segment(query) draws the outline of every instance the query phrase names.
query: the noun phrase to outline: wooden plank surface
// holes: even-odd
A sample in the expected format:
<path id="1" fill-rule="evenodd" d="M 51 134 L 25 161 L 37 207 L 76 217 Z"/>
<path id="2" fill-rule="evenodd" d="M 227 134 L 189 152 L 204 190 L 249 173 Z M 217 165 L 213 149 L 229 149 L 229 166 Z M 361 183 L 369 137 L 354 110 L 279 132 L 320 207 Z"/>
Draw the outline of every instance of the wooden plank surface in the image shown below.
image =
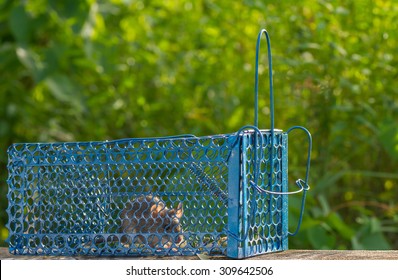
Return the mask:
<path id="1" fill-rule="evenodd" d="M 362 250 L 345 250 L 347 251 L 339 250 L 287 250 L 287 251 L 257 256 L 248 258 L 252 260 L 398 260 L 398 250 L 379 251 L 381 250 L 374 251 Z M 8 248 L 0 248 L 0 260 L 9 260 L 16 259 L 14 260 L 41 259 L 68 259 L 72 260 L 76 259 L 80 260 L 97 259 L 102 259 L 106 260 L 113 259 L 122 259 L 126 260 L 131 259 L 145 259 L 150 260 L 154 259 L 159 260 L 189 260 L 212 259 L 218 260 L 223 259 L 229 259 L 222 256 L 194 256 L 150 257 L 99 257 L 77 256 L 60 257 L 48 256 L 27 256 L 13 255 L 8 252 Z"/>

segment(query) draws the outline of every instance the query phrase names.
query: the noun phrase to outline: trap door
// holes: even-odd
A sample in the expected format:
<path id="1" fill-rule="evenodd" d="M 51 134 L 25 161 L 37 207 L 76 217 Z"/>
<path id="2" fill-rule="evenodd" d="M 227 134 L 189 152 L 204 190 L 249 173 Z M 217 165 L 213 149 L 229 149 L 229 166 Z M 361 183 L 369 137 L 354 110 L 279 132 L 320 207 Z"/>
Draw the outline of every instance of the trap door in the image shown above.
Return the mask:
<path id="1" fill-rule="evenodd" d="M 260 145 L 256 133 L 246 133 L 241 136 L 240 143 L 232 152 L 229 161 L 229 179 L 228 238 L 228 245 L 227 256 L 234 258 L 243 258 L 265 253 L 286 250 L 288 246 L 287 238 L 288 226 L 288 199 L 286 195 L 265 193 L 263 190 L 272 192 L 283 193 L 287 191 L 287 134 L 280 131 L 274 134 L 273 150 L 271 154 L 271 134 L 267 131 L 262 133 L 263 141 Z M 273 170 L 269 167 L 273 164 Z M 272 153 L 272 160 L 269 158 Z"/>

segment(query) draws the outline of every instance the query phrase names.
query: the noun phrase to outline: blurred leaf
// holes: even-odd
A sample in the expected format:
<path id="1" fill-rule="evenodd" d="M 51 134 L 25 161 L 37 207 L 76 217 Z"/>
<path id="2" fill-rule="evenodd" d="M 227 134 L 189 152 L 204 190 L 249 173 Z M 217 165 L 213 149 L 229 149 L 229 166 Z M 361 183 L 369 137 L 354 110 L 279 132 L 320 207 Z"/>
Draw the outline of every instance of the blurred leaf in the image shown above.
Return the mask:
<path id="1" fill-rule="evenodd" d="M 355 236 L 352 241 L 354 249 L 369 250 L 387 250 L 392 249 L 382 232 L 382 226 L 379 220 L 375 217 L 363 217 L 359 220 L 362 225 L 361 227 Z"/>
<path id="2" fill-rule="evenodd" d="M 328 217 L 327 219 L 327 223 L 338 232 L 338 235 L 348 240 L 351 240 L 355 234 L 355 230 L 349 225 L 348 225 L 342 220 L 340 216 L 335 213 L 331 213 Z"/>
<path id="3" fill-rule="evenodd" d="M 309 240 L 311 244 L 314 248 L 323 249 L 334 248 L 335 244 L 335 238 L 328 233 L 322 226 L 318 225 L 307 230 L 307 235 Z"/>
<path id="4" fill-rule="evenodd" d="M 62 102 L 73 104 L 74 108 L 77 112 L 83 112 L 83 106 L 81 98 L 79 96 L 79 91 L 78 89 L 67 76 L 60 74 L 53 74 L 45 79 L 44 81 L 56 99 Z"/>
<path id="5" fill-rule="evenodd" d="M 330 212 L 330 206 L 325 195 L 319 195 L 318 198 L 320 205 L 322 209 L 322 214 L 323 216 L 327 216 Z"/>
<path id="6" fill-rule="evenodd" d="M 363 237 L 359 239 L 354 238 L 353 243 L 353 249 L 356 250 L 388 250 L 392 249 L 388 242 L 384 236 L 381 232 L 376 232 L 378 233 L 372 233 Z"/>
<path id="7" fill-rule="evenodd" d="M 385 122 L 380 125 L 379 136 L 380 140 L 383 145 L 383 147 L 391 158 L 398 161 L 398 120 L 394 121 L 389 121 Z"/>
<path id="8" fill-rule="evenodd" d="M 16 6 L 11 12 L 9 19 L 10 28 L 17 41 L 21 43 L 26 43 L 29 41 L 29 37 L 31 30 L 30 31 L 31 25 L 30 18 L 26 12 L 23 6 Z"/>
<path id="9" fill-rule="evenodd" d="M 42 77 L 42 72 L 44 68 L 42 63 L 39 58 L 38 55 L 31 50 L 22 46 L 19 46 L 16 50 L 16 52 L 17 56 L 20 61 L 30 72 L 33 79 L 37 82 L 39 82 L 41 75 Z"/>

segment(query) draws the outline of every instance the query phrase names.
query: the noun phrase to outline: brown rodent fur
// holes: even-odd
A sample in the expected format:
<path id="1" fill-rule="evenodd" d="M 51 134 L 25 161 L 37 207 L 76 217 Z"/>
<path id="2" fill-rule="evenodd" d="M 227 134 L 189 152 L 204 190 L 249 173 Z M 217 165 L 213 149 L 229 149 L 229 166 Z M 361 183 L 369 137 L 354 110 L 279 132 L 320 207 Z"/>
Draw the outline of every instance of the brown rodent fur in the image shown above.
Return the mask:
<path id="1" fill-rule="evenodd" d="M 177 247 L 183 240 L 183 235 L 175 235 L 175 233 L 182 233 L 182 228 L 180 223 L 183 213 L 183 208 L 182 203 L 179 203 L 178 207 L 170 209 L 166 206 L 164 202 L 158 197 L 150 195 L 142 195 L 126 203 L 125 207 L 120 214 L 121 222 L 120 233 L 125 233 L 121 240 L 123 245 L 129 245 L 133 242 L 130 236 L 126 235 L 132 233 L 137 234 L 139 243 L 147 244 L 153 248 L 170 248 L 174 243 Z M 148 240 L 142 235 L 139 234 L 155 233 L 153 235 L 149 235 Z"/>

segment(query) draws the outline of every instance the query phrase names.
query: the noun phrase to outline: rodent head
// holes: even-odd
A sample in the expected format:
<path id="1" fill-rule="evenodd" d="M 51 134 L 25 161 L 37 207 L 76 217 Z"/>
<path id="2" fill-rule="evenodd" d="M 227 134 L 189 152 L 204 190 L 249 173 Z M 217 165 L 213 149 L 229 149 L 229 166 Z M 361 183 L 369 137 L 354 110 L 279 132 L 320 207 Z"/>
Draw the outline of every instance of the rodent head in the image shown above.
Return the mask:
<path id="1" fill-rule="evenodd" d="M 168 209 L 163 203 L 157 203 L 152 205 L 150 210 L 153 221 L 154 221 L 153 226 L 153 231 L 161 233 L 178 233 L 182 231 L 180 220 L 183 214 L 183 207 L 181 202 L 179 203 L 177 208 Z"/>

